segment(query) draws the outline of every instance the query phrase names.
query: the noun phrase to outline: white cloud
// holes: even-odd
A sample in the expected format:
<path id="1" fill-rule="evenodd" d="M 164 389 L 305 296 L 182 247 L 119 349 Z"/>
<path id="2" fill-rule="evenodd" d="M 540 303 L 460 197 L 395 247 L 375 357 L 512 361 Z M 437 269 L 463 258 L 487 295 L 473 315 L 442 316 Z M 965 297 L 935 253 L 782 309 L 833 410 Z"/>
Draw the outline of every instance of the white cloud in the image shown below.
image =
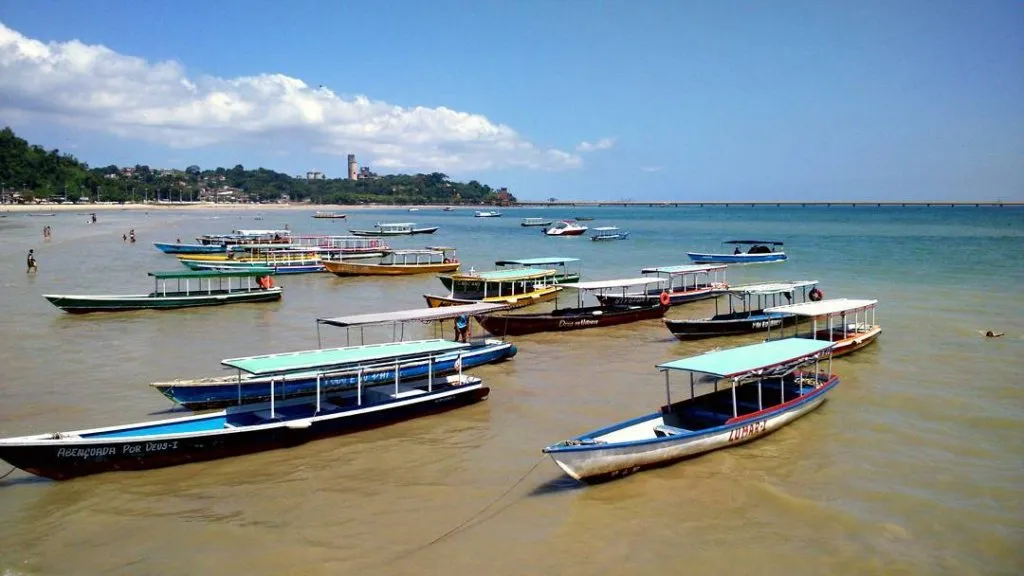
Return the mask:
<path id="1" fill-rule="evenodd" d="M 641 171 L 650 173 L 653 172 L 657 172 L 662 170 L 665 168 L 662 166 L 641 166 L 640 169 Z"/>
<path id="2" fill-rule="evenodd" d="M 581 152 L 589 152 L 597 150 L 605 150 L 610 149 L 614 146 L 616 139 L 613 137 L 604 137 L 592 143 L 585 140 L 576 146 L 576 151 Z"/>
<path id="3" fill-rule="evenodd" d="M 174 61 L 152 63 L 141 58 L 123 55 L 99 45 L 87 45 L 77 41 L 45 43 L 26 37 L 0 23 L 0 119 L 15 117 L 56 121 L 109 132 L 127 139 L 138 139 L 184 149 L 224 143 L 273 146 L 284 140 L 296 142 L 310 151 L 341 156 L 355 152 L 376 167 L 451 171 L 505 168 L 556 170 L 581 166 L 580 155 L 535 145 L 506 125 L 494 123 L 484 116 L 445 108 L 401 107 L 361 96 L 343 97 L 324 87 L 312 88 L 300 80 L 278 73 L 233 78 L 189 77 L 184 66 Z"/>

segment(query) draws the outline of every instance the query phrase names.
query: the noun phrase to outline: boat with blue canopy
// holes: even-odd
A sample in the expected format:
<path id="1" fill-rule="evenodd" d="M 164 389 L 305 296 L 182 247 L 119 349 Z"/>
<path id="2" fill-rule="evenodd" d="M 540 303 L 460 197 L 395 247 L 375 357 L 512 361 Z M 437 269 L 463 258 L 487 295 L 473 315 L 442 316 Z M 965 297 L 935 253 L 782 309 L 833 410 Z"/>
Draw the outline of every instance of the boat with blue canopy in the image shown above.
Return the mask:
<path id="1" fill-rule="evenodd" d="M 231 407 L 214 413 L 99 428 L 0 439 L 0 459 L 32 474 L 58 480 L 111 471 L 152 469 L 294 446 L 316 439 L 354 432 L 453 409 L 486 399 L 490 392 L 481 379 L 463 374 L 460 369 L 458 374 L 403 382 L 397 379 L 386 383 L 365 383 L 359 378 L 354 388 L 326 395 L 318 387 L 314 395 L 279 401 L 272 395 L 269 402 Z M 286 365 L 307 364 L 327 360 L 326 353 L 315 359 L 310 357 L 289 361 L 273 358 L 239 364 L 240 368 L 272 373 Z"/>
<path id="2" fill-rule="evenodd" d="M 503 310 L 505 305 L 478 303 L 462 306 L 419 309 L 322 318 L 316 320 L 318 350 L 223 360 L 223 366 L 240 370 L 236 375 L 219 376 L 152 383 L 152 387 L 175 403 L 194 410 L 217 408 L 238 404 L 268 401 L 273 393 L 280 400 L 313 394 L 318 386 L 326 394 L 353 388 L 357 383 L 388 382 L 394 380 L 397 372 L 400 381 L 455 373 L 459 370 L 510 359 L 518 353 L 514 344 L 493 338 L 482 338 L 459 343 L 438 338 L 406 340 L 414 331 L 413 326 L 429 323 L 443 333 L 444 322 L 461 316 Z M 345 347 L 322 351 L 321 326 L 345 327 Z M 374 327 L 391 328 L 392 342 L 366 345 L 363 331 Z M 267 370 L 272 360 L 278 362 L 274 370 Z M 353 331 L 357 331 L 358 341 L 353 345 Z"/>
<path id="3" fill-rule="evenodd" d="M 242 303 L 270 302 L 280 300 L 283 288 L 274 285 L 272 278 L 275 273 L 274 269 L 253 267 L 244 270 L 226 271 L 161 271 L 148 273 L 154 280 L 154 291 L 147 294 L 88 295 L 46 294 L 42 296 L 55 306 L 69 313 L 112 312 L 150 309 L 163 310 Z"/>
<path id="4" fill-rule="evenodd" d="M 793 281 L 746 284 L 729 287 L 724 293 L 727 297 L 728 308 L 722 312 L 719 300 L 715 300 L 715 313 L 712 317 L 685 319 L 666 319 L 665 323 L 670 332 L 681 340 L 686 340 L 742 334 L 797 324 L 800 317 L 794 314 L 775 311 L 765 311 L 767 307 L 815 300 L 822 298 L 822 292 L 816 287 L 818 280 L 799 280 Z"/>
<path id="5" fill-rule="evenodd" d="M 543 449 L 565 473 L 577 480 L 592 483 L 613 479 L 645 469 L 667 465 L 696 455 L 750 441 L 775 431 L 819 407 L 840 379 L 831 372 L 831 342 L 794 338 L 788 338 L 704 354 L 656 365 L 665 376 L 666 404 L 656 412 L 624 421 L 553 444 Z M 673 403 L 670 377 L 673 373 L 682 375 L 690 390 L 689 398 Z"/>
<path id="6" fill-rule="evenodd" d="M 729 240 L 722 243 L 724 248 L 732 248 L 731 252 L 725 249 L 720 253 L 687 252 L 688 256 L 693 262 L 702 264 L 715 263 L 742 264 L 782 262 L 788 258 L 783 250 L 784 243 L 780 241 L 754 240 Z"/>
<path id="7" fill-rule="evenodd" d="M 724 278 L 727 265 L 722 264 L 678 265 L 642 268 L 641 273 L 666 280 L 666 285 L 641 292 L 633 292 L 622 295 L 611 294 L 600 296 L 599 300 L 605 304 L 620 304 L 647 305 L 659 301 L 668 306 L 674 306 L 700 300 L 716 297 L 729 288 Z"/>

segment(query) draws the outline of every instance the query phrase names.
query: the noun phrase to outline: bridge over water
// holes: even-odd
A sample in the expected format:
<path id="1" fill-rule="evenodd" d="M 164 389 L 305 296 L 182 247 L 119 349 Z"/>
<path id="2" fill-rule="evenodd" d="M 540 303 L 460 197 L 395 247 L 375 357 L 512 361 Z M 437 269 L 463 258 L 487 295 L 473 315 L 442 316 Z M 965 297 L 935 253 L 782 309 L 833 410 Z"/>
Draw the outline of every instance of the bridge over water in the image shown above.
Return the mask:
<path id="1" fill-rule="evenodd" d="M 1023 201 L 961 201 L 951 202 L 947 201 L 869 202 L 861 201 L 851 202 L 807 201 L 768 202 L 670 201 L 576 201 L 530 202 L 526 201 L 510 204 L 514 207 L 540 207 L 544 206 L 563 207 L 682 207 L 844 207 L 1001 207 L 1024 206 Z"/>

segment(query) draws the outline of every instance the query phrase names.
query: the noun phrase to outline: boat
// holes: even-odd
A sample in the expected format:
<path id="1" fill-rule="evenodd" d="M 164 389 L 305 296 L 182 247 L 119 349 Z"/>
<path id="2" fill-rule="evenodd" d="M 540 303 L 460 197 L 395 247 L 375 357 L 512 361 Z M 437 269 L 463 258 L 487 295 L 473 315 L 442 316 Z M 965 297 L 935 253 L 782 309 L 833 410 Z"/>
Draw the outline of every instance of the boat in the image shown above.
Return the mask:
<path id="1" fill-rule="evenodd" d="M 455 248 L 447 247 L 430 247 L 424 250 L 395 250 L 380 259 L 379 263 L 352 262 L 344 260 L 324 260 L 323 264 L 328 272 L 341 276 L 359 276 L 372 275 L 387 276 L 406 275 L 426 273 L 439 273 L 454 272 L 458 270 L 460 263 L 454 256 Z"/>
<path id="2" fill-rule="evenodd" d="M 562 220 L 557 222 L 552 226 L 545 229 L 544 233 L 549 236 L 578 236 L 583 234 L 588 230 L 587 226 L 579 224 L 573 221 Z"/>
<path id="3" fill-rule="evenodd" d="M 419 208 L 415 207 L 411 207 L 407 210 L 410 212 L 418 212 L 419 210 Z"/>
<path id="4" fill-rule="evenodd" d="M 553 221 L 549 219 L 528 217 L 529 218 L 522 218 L 520 224 L 523 227 L 546 227 L 551 225 Z"/>
<path id="5" fill-rule="evenodd" d="M 578 306 L 574 308 L 557 308 L 550 312 L 534 313 L 485 313 L 474 316 L 484 329 L 497 336 L 518 335 L 549 331 L 567 331 L 612 326 L 645 320 L 662 318 L 669 308 L 656 300 L 652 303 L 614 305 L 584 306 L 584 294 L 589 293 L 599 294 L 609 290 L 621 289 L 624 293 L 630 287 L 662 283 L 667 280 L 660 278 L 643 277 L 637 278 L 583 282 L 560 284 L 564 289 L 576 291 L 578 296 Z"/>
<path id="6" fill-rule="evenodd" d="M 154 242 L 154 246 L 163 253 L 172 254 L 217 254 L 224 253 L 228 250 L 226 245 L 206 244 L 170 243 L 160 242 Z"/>
<path id="7" fill-rule="evenodd" d="M 289 242 L 292 233 L 286 229 L 237 229 L 230 234 L 216 235 L 203 235 L 196 238 L 197 241 L 202 244 L 233 245 L 272 244 L 284 244 Z"/>
<path id="8" fill-rule="evenodd" d="M 554 281 L 556 273 L 555 269 L 519 268 L 482 272 L 470 271 L 451 275 L 452 287 L 448 296 L 424 295 L 427 305 L 432 308 L 477 302 L 484 302 L 508 304 L 512 308 L 520 308 L 555 299 L 562 288 Z"/>
<path id="9" fill-rule="evenodd" d="M 834 344 L 833 357 L 847 354 L 861 349 L 876 341 L 881 332 L 881 327 L 874 321 L 878 300 L 837 298 L 771 307 L 764 309 L 766 313 L 792 314 L 812 321 L 808 324 L 796 325 L 791 336 L 817 340 Z M 768 339 L 779 338 L 786 338 L 786 331 L 784 327 L 775 332 L 769 328 Z"/>
<path id="10" fill-rule="evenodd" d="M 215 258 L 211 255 L 179 256 L 179 261 L 185 266 L 193 270 L 235 271 L 256 268 L 271 269 L 277 274 L 317 273 L 326 271 L 321 254 L 309 249 L 275 248 L 267 250 L 250 250 L 243 254 L 229 251 L 226 258 Z"/>
<path id="11" fill-rule="evenodd" d="M 343 219 L 347 218 L 347 214 L 334 212 L 316 211 L 312 217 L 318 219 Z"/>
<path id="12" fill-rule="evenodd" d="M 391 247 L 382 239 L 353 236 L 325 235 L 301 235 L 292 237 L 289 247 L 310 249 L 316 251 L 324 258 L 334 259 L 339 258 L 349 260 L 357 258 L 379 258 L 391 252 Z"/>
<path id="13" fill-rule="evenodd" d="M 540 257 L 538 258 L 510 259 L 495 261 L 495 267 L 510 269 L 522 269 L 526 268 L 537 269 L 555 269 L 555 274 L 551 281 L 556 284 L 579 281 L 581 276 L 581 266 L 578 258 L 564 257 Z M 453 281 L 451 276 L 440 276 L 439 279 L 447 290 L 451 290 Z M 482 291 L 482 285 L 475 290 Z"/>
<path id="14" fill-rule="evenodd" d="M 455 210 L 455 208 L 450 206 L 443 208 L 443 210 L 441 211 L 447 212 L 451 212 Z"/>
<path id="15" fill-rule="evenodd" d="M 149 277 L 154 278 L 154 291 L 148 294 L 126 295 L 78 295 L 46 294 L 42 296 L 56 307 L 70 313 L 109 312 L 150 309 L 162 310 L 204 306 L 211 306 L 247 302 L 264 302 L 280 300 L 283 288 L 274 285 L 272 280 L 273 270 L 264 268 L 255 268 L 250 270 L 225 272 L 201 271 L 148 272 Z"/>
<path id="16" fill-rule="evenodd" d="M 53 212 L 49 213 L 32 213 L 28 214 L 28 216 L 37 217 L 45 217 L 56 216 L 56 212 Z"/>
<path id="17" fill-rule="evenodd" d="M 377 223 L 374 230 L 359 230 L 349 229 L 352 234 L 358 236 L 373 236 L 377 237 L 422 234 L 434 234 L 438 229 L 438 227 L 425 227 L 417 228 L 415 223 Z"/>
<path id="18" fill-rule="evenodd" d="M 765 312 L 764 307 L 799 301 L 809 301 L 822 293 L 814 288 L 818 280 L 800 280 L 798 281 L 759 283 L 733 286 L 721 294 L 727 295 L 728 307 L 727 311 L 720 311 L 719 300 L 715 300 L 715 314 L 710 317 L 694 319 L 665 319 L 666 326 L 675 337 L 681 340 L 686 340 L 751 333 L 771 328 L 795 325 L 799 320 L 798 316 L 791 314 Z"/>
<path id="19" fill-rule="evenodd" d="M 593 221 L 595 217 L 587 217 L 579 216 L 574 218 L 574 220 L 579 221 Z"/>
<path id="20" fill-rule="evenodd" d="M 499 211 L 476 211 L 474 216 L 479 218 L 488 217 L 502 217 L 502 213 Z"/>
<path id="21" fill-rule="evenodd" d="M 318 344 L 322 349 L 321 326 L 335 326 L 346 328 L 346 346 L 330 357 L 330 364 L 322 363 L 314 370 L 305 364 L 285 364 L 286 371 L 252 373 L 158 382 L 149 384 L 169 400 L 192 410 L 214 409 L 239 404 L 269 401 L 272 391 L 279 400 L 315 394 L 318 380 L 322 393 L 332 393 L 354 388 L 359 383 L 394 383 L 397 371 L 399 381 L 451 374 L 485 364 L 499 362 L 513 358 L 518 349 L 509 342 L 491 338 L 469 339 L 468 343 L 439 339 L 405 340 L 369 345 L 362 344 L 351 345 L 351 330 L 374 326 L 389 326 L 404 338 L 409 324 L 430 323 L 442 329 L 444 322 L 463 315 L 504 309 L 500 304 L 475 303 L 470 305 L 439 308 L 428 308 L 317 319 Z M 229 359 L 222 362 L 224 366 L 237 369 L 235 364 L 244 364 L 248 359 Z M 278 355 L 285 359 L 300 353 Z"/>
<path id="22" fill-rule="evenodd" d="M 656 367 L 665 374 L 667 403 L 656 412 L 627 420 L 550 445 L 543 449 L 565 473 L 577 480 L 593 483 L 619 478 L 645 469 L 663 466 L 700 454 L 754 440 L 773 432 L 817 408 L 824 402 L 828 393 L 838 385 L 839 377 L 831 373 L 831 343 L 797 338 L 791 338 L 711 352 L 662 364 Z M 682 373 L 690 386 L 690 398 L 672 403 L 670 373 Z M 712 388 L 698 397 L 696 388 Z M 822 361 L 827 359 L 827 371 L 819 371 Z M 802 369 L 814 365 L 810 372 Z"/>
<path id="23" fill-rule="evenodd" d="M 683 265 L 641 268 L 642 274 L 665 278 L 668 282 L 665 286 L 642 292 L 635 292 L 622 295 L 600 295 L 599 300 L 604 304 L 640 304 L 658 301 L 674 306 L 705 299 L 717 297 L 728 288 L 725 278 L 726 265 Z"/>
<path id="24" fill-rule="evenodd" d="M 618 227 L 612 226 L 607 226 L 603 227 L 593 227 L 594 233 L 591 237 L 592 241 L 624 240 L 628 238 L 630 232 L 626 231 L 621 231 Z"/>
<path id="25" fill-rule="evenodd" d="M 731 254 L 726 249 L 719 253 L 710 253 L 688 252 L 688 256 L 693 262 L 705 264 L 710 263 L 721 263 L 744 264 L 778 262 L 786 261 L 787 257 L 782 248 L 784 242 L 757 240 L 730 240 L 723 242 L 723 246 L 735 246 Z"/>
<path id="26" fill-rule="evenodd" d="M 357 384 L 355 389 L 327 395 L 318 391 L 312 396 L 232 407 L 213 413 L 115 426 L 0 439 L 0 459 L 29 473 L 56 480 L 63 480 L 102 472 L 152 469 L 295 446 L 312 440 L 354 432 L 450 410 L 486 399 L 490 392 L 481 379 L 460 373 L 455 375 L 381 384 Z M 336 352 L 321 350 L 314 363 Z M 259 371 L 261 365 L 257 360 L 249 366 Z M 279 363 L 281 359 L 271 358 L 266 363 Z"/>

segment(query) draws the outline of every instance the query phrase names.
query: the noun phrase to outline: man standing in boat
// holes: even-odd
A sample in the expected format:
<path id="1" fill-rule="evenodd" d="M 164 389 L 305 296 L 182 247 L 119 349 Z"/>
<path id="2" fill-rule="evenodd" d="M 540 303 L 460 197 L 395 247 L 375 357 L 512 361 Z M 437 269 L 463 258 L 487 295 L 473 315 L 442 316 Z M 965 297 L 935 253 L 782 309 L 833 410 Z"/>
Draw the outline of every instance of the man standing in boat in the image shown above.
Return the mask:
<path id="1" fill-rule="evenodd" d="M 458 342 L 468 342 L 469 336 L 469 316 L 466 314 L 462 314 L 456 318 L 455 325 L 456 334 L 455 341 Z"/>

